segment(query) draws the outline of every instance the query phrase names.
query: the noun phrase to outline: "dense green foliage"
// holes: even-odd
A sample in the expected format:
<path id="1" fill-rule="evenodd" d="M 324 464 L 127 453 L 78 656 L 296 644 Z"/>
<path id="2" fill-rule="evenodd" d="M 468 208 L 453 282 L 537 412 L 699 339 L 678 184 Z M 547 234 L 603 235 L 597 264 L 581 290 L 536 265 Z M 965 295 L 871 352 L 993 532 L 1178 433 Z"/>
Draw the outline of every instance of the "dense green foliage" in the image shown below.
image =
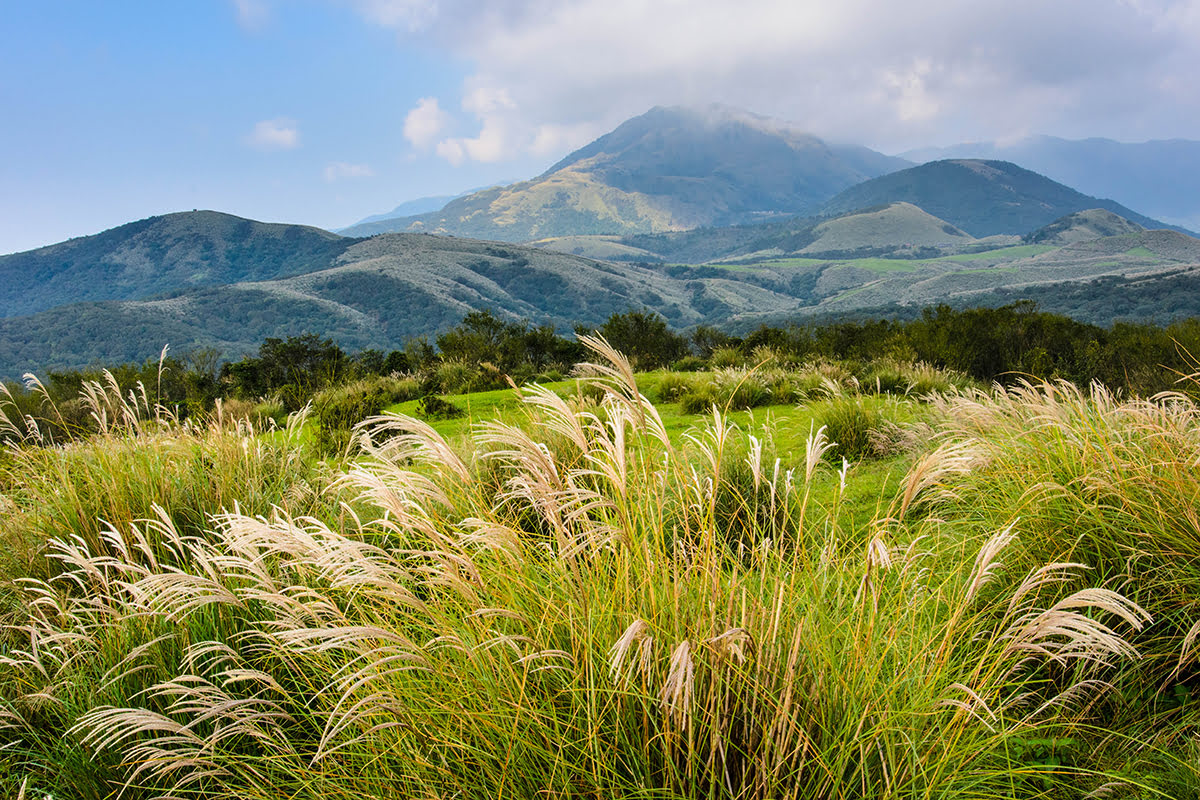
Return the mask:
<path id="1" fill-rule="evenodd" d="M 1011 384 L 1022 379 L 1065 379 L 1084 386 L 1096 381 L 1115 391 L 1148 395 L 1177 388 L 1178 377 L 1195 371 L 1200 350 L 1200 321 L 1191 318 L 1165 327 L 1119 323 L 1105 329 L 1035 309 L 1030 302 L 999 307 L 960 310 L 941 305 L 904 320 L 866 319 L 756 327 L 739 336 L 704 325 L 685 334 L 672 330 L 663 318 L 646 310 L 612 314 L 596 331 L 645 370 L 672 365 L 681 371 L 727 367 L 759 367 L 759 373 L 730 382 L 680 380 L 671 398 L 697 413 L 715 402 L 726 408 L 747 408 L 808 397 L 818 388 L 793 367 L 830 360 L 850 365 L 846 374 L 867 391 L 922 394 L 947 388 L 912 371 L 919 362 L 978 381 Z M 109 368 L 110 380 L 98 370 L 51 372 L 41 386 L 5 385 L 18 416 L 40 420 L 44 431 L 55 438 L 96 428 L 75 398 L 87 381 L 111 382 L 125 395 L 135 391 L 181 418 L 212 409 L 217 398 L 276 403 L 280 410 L 262 412 L 277 419 L 319 397 L 318 411 L 329 402 L 328 421 L 321 426 L 344 439 L 358 405 L 367 410 L 430 394 L 451 394 L 501 388 L 511 381 L 557 380 L 585 358 L 580 342 L 557 334 L 551 326 L 508 322 L 485 310 L 471 313 L 434 341 L 412 339 L 404 350 L 344 352 L 333 340 L 310 334 L 265 340 L 255 356 L 219 365 L 219 353 L 209 350 Z M 762 367 L 791 369 L 788 377 L 775 379 Z M 407 376 L 402 388 L 387 376 Z M 338 388 L 360 381 L 356 390 Z"/>

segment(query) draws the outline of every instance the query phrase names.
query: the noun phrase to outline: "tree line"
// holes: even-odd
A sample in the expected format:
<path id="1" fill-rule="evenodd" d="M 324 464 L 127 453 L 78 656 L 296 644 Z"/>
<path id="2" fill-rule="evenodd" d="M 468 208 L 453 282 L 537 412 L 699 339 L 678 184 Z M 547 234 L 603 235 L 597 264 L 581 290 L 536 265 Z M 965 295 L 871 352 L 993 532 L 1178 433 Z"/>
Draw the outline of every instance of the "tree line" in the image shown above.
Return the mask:
<path id="1" fill-rule="evenodd" d="M 674 331 L 659 314 L 639 309 L 613 314 L 596 330 L 618 349 L 627 354 L 637 369 L 703 369 L 715 363 L 754 363 L 765 353 L 794 361 L 821 358 L 863 362 L 884 358 L 922 362 L 959 371 L 984 382 L 1063 378 L 1083 385 L 1097 380 L 1112 389 L 1147 395 L 1179 387 L 1178 378 L 1198 370 L 1193 354 L 1200 355 L 1200 317 L 1167 325 L 1117 323 L 1107 329 L 1039 310 L 1032 302 L 1023 301 L 996 308 L 955 309 L 945 305 L 925 309 L 917 318 L 847 320 L 763 325 L 741 336 L 710 326 Z M 183 417 L 212 408 L 219 397 L 252 400 L 271 397 L 287 411 L 297 410 L 324 389 L 374 377 L 396 375 L 412 378 L 418 396 L 505 387 L 507 381 L 556 380 L 587 356 L 575 337 L 558 332 L 553 326 L 503 320 L 487 309 L 468 313 L 459 324 L 432 339 L 418 337 L 399 350 L 347 353 L 332 340 L 314 333 L 264 340 L 255 356 L 223 362 L 218 351 L 205 349 L 136 364 L 113 365 L 106 369 L 124 393 L 141 384 L 149 398 Z M 37 415 L 38 405 L 48 400 L 69 406 L 86 381 L 108 380 L 99 368 L 48 372 L 39 390 L 11 382 L 4 387 L 19 413 Z"/>

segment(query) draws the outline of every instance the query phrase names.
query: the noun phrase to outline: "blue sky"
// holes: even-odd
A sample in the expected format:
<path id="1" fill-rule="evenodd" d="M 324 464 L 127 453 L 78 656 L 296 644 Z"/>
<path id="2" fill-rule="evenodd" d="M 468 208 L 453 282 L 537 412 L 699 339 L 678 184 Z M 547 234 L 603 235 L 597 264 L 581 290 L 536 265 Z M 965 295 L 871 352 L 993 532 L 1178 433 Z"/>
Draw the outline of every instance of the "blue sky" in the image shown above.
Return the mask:
<path id="1" fill-rule="evenodd" d="M 168 211 L 211 208 L 260 219 L 330 226 L 347 224 L 414 196 L 454 192 L 545 167 L 548 158 L 456 167 L 442 159 L 415 153 L 403 136 L 406 115 L 422 96 L 457 94 L 466 68 L 452 52 L 398 39 L 395 30 L 370 23 L 351 9 L 332 4 L 298 3 L 258 22 L 240 20 L 235 4 L 222 2 L 47 2 L 6 2 L 0 34 L 0 103 L 5 121 L 0 128 L 0 253 L 25 249 Z"/>
<path id="2" fill-rule="evenodd" d="M 418 196 L 447 193 L 536 174 L 570 150 L 654 105 L 723 103 L 792 121 L 822 136 L 897 152 L 913 147 L 1044 133 L 1074 138 L 1102 136 L 1128 141 L 1200 137 L 1200 0 L 911 0 L 901 3 L 866 0 L 419 0 L 194 0 L 160 3 L 81 0 L 0 0 L 0 253 L 26 249 L 169 211 L 210 208 L 259 219 L 338 227 Z"/>

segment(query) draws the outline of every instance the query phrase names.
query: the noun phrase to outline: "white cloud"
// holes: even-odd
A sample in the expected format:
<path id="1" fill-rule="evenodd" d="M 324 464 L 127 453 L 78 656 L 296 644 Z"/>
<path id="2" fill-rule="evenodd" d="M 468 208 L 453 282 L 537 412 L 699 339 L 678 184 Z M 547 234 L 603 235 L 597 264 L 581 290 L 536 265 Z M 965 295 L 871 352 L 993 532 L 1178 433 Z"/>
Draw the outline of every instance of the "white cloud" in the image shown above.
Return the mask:
<path id="1" fill-rule="evenodd" d="M 325 167 L 323 171 L 324 178 L 328 182 L 334 182 L 342 179 L 373 177 L 376 172 L 368 165 L 343 162 L 332 162 Z"/>
<path id="2" fill-rule="evenodd" d="M 252 31 L 261 30 L 270 19 L 270 8 L 265 0 L 232 0 L 239 25 L 244 29 Z"/>
<path id="3" fill-rule="evenodd" d="M 297 148 L 300 143 L 300 137 L 296 121 L 286 118 L 276 118 L 257 122 L 247 140 L 252 146 L 265 150 L 285 150 Z"/>
<path id="4" fill-rule="evenodd" d="M 444 131 L 450 120 L 449 115 L 440 108 L 439 101 L 433 97 L 423 97 L 418 101 L 416 106 L 406 114 L 403 131 L 404 137 L 416 147 L 420 149 L 425 149 L 431 146 Z"/>
<path id="5" fill-rule="evenodd" d="M 995 138 L 1026 129 L 1071 136 L 1186 135 L 1200 126 L 1200 47 L 1200 0 L 909 0 L 844 0 L 836 5 L 824 0 L 607 0 L 353 0 L 365 18 L 449 50 L 474 65 L 462 88 L 461 107 L 476 120 L 477 135 L 442 139 L 436 149 L 450 159 L 495 160 L 573 146 L 567 131 L 604 130 L 656 104 L 724 103 L 791 120 L 820 135 L 896 149 L 941 140 Z"/>
<path id="6" fill-rule="evenodd" d="M 462 108 L 476 117 L 479 124 L 479 133 L 473 137 L 447 138 L 438 143 L 436 152 L 452 164 L 457 165 L 468 159 L 486 163 L 498 162 L 519 156 L 524 148 L 527 135 L 524 122 L 518 113 L 518 109 L 507 90 L 488 87 L 478 87 L 466 93 L 462 102 Z"/>

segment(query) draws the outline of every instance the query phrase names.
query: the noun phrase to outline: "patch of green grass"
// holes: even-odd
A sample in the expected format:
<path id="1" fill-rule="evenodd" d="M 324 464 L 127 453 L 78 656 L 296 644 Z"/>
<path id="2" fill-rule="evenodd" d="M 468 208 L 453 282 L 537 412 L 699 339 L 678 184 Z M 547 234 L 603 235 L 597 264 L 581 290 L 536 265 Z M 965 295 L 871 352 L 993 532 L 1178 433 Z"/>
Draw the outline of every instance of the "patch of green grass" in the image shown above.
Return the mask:
<path id="1" fill-rule="evenodd" d="M 1018 245 L 973 253 L 959 254 L 942 257 L 936 260 L 962 261 L 991 260 L 1011 260 L 1030 257 L 1057 249 L 1055 245 L 1046 245 L 1032 244 L 1030 245 Z"/>

